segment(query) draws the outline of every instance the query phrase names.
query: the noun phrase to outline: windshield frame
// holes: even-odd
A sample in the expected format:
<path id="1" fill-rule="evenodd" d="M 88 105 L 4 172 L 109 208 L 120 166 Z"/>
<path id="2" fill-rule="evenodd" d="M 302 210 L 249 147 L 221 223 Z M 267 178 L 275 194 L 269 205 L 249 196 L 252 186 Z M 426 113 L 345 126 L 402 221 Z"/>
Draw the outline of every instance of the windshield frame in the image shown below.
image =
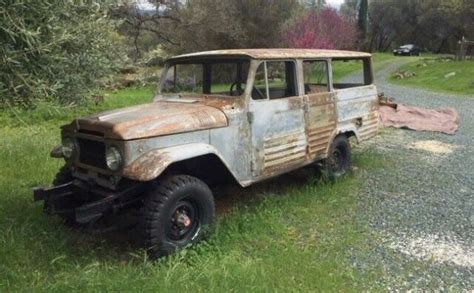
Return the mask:
<path id="1" fill-rule="evenodd" d="M 249 81 L 252 64 L 252 58 L 244 56 L 219 56 L 215 57 L 211 57 L 176 59 L 171 59 L 166 62 L 162 72 L 159 84 L 157 90 L 157 94 L 164 96 L 179 96 L 183 95 L 192 96 L 205 96 L 229 98 L 236 98 L 244 96 L 246 94 Z M 207 81 L 209 82 L 208 86 L 203 85 L 203 92 L 178 92 L 174 93 L 170 92 L 164 92 L 163 90 L 169 70 L 172 70 L 173 66 L 181 64 L 203 64 L 203 83 Z M 247 62 L 247 72 L 246 76 L 241 76 L 240 82 L 242 85 L 241 94 L 237 95 L 224 94 L 220 93 L 211 93 L 212 83 L 210 79 L 212 75 L 211 71 L 208 71 L 209 76 L 205 77 L 206 71 L 205 67 L 213 64 L 226 63 L 233 63 L 237 64 L 241 62 L 238 71 L 242 70 L 243 64 Z"/>

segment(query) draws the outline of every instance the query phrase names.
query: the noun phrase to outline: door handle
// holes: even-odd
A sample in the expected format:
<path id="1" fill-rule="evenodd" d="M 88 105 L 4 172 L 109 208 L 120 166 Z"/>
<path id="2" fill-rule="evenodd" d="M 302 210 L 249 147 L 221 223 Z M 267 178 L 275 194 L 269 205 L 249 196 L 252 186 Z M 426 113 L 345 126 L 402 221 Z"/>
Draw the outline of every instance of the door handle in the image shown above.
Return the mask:
<path id="1" fill-rule="evenodd" d="M 254 120 L 254 113 L 249 111 L 248 113 L 247 111 L 247 119 L 249 124 L 252 124 Z"/>

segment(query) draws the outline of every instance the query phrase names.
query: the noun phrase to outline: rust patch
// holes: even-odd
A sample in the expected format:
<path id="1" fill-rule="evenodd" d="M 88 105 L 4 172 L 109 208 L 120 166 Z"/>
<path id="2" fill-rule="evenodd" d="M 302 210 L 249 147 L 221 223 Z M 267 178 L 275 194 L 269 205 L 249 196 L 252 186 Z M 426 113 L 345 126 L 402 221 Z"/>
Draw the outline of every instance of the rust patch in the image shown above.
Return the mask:
<path id="1" fill-rule="evenodd" d="M 308 110 L 306 114 L 306 132 L 308 139 L 308 154 L 311 159 L 315 159 L 323 156 L 326 154 L 332 135 L 336 128 L 337 122 L 336 111 L 336 107 L 333 93 L 318 93 L 320 94 L 309 95 L 307 96 L 308 102 Z"/>
<path id="2" fill-rule="evenodd" d="M 306 140 L 304 131 L 298 131 L 298 132 L 287 134 L 269 139 L 264 141 L 264 172 L 283 166 L 291 165 L 306 160 Z"/>
<path id="3" fill-rule="evenodd" d="M 301 109 L 303 106 L 304 102 L 302 98 L 300 97 L 292 97 L 288 99 L 289 107 L 289 109 Z"/>
<path id="4" fill-rule="evenodd" d="M 70 129 L 72 128 L 76 130 L 83 129 L 91 131 L 98 131 L 104 134 L 106 138 L 126 140 L 160 136 L 165 135 L 227 126 L 227 119 L 225 114 L 221 110 L 201 104 L 188 104 L 165 102 L 157 102 L 148 104 L 111 111 L 84 118 L 78 119 L 65 128 Z"/>
<path id="5" fill-rule="evenodd" d="M 372 108 L 371 112 L 365 117 L 362 120 L 362 125 L 358 130 L 359 137 L 360 141 L 363 141 L 368 139 L 378 134 L 379 126 L 379 118 L 378 105 L 376 108 Z"/>
<path id="6" fill-rule="evenodd" d="M 142 156 L 124 168 L 123 172 L 123 176 L 134 180 L 141 181 L 149 181 L 154 179 L 162 173 L 171 162 L 171 160 L 166 152 L 155 150 L 147 153 Z"/>
<path id="7" fill-rule="evenodd" d="M 198 57 L 241 56 L 244 56 L 257 59 L 270 59 L 293 58 L 370 58 L 371 54 L 363 52 L 339 50 L 304 49 L 283 49 L 280 48 L 276 49 L 241 49 L 221 50 L 207 51 L 188 54 L 176 56 L 170 59 L 171 60 L 185 59 L 189 58 Z"/>
<path id="8" fill-rule="evenodd" d="M 223 98 L 219 98 L 208 96 L 204 96 L 202 97 L 198 97 L 199 102 L 205 105 L 219 109 L 225 112 L 229 110 L 240 109 L 245 105 L 245 99 L 241 97 L 230 98 L 228 97 Z"/>

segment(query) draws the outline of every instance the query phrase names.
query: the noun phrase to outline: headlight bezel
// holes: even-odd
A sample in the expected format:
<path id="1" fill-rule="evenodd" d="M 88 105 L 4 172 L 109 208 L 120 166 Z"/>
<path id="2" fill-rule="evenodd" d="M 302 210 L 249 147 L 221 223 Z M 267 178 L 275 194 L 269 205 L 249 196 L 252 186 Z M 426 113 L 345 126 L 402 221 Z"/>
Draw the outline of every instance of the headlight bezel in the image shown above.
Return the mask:
<path id="1" fill-rule="evenodd" d="M 65 137 L 62 139 L 61 146 L 61 152 L 63 156 L 66 160 L 69 160 L 73 158 L 76 154 L 78 149 L 75 140 L 71 137 Z"/>
<path id="2" fill-rule="evenodd" d="M 105 154 L 106 164 L 107 168 L 112 171 L 115 172 L 120 170 L 123 166 L 123 157 L 122 152 L 119 147 L 114 145 L 109 145 L 111 146 L 107 146 Z"/>

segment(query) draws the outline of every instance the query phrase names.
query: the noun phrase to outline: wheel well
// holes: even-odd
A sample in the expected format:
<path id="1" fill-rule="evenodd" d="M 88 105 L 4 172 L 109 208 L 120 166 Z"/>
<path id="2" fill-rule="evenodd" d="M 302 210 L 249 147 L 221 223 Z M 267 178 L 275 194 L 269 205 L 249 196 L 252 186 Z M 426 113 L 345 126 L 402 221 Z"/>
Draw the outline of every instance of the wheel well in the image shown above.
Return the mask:
<path id="1" fill-rule="evenodd" d="M 196 177 L 200 179 L 210 186 L 226 183 L 237 182 L 234 177 L 220 158 L 213 154 L 208 154 L 173 163 L 166 169 L 160 177 L 164 175 L 167 176 L 171 175 L 184 174 Z"/>
<path id="2" fill-rule="evenodd" d="M 336 137 L 341 135 L 345 135 L 346 136 L 348 140 L 355 139 L 356 142 L 358 142 L 357 136 L 356 135 L 354 131 L 345 131 L 347 132 L 342 132 L 337 135 Z"/>

